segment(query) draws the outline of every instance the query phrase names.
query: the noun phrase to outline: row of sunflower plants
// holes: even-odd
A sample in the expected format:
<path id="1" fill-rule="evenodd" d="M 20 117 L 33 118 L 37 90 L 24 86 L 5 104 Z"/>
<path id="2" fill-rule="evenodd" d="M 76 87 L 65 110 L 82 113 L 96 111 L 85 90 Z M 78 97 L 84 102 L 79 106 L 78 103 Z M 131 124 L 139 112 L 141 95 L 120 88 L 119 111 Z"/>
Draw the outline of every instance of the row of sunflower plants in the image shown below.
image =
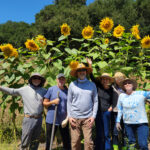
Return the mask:
<path id="1" fill-rule="evenodd" d="M 57 41 L 53 41 L 46 39 L 43 35 L 39 35 L 31 39 L 27 39 L 25 43 L 25 48 L 14 48 L 13 45 L 5 43 L 0 45 L 1 53 L 1 68 L 0 72 L 1 80 L 1 86 L 7 86 L 15 88 L 18 88 L 28 83 L 28 80 L 32 72 L 38 72 L 42 74 L 46 77 L 47 82 L 46 87 L 48 87 L 56 84 L 55 79 L 56 75 L 60 72 L 64 72 L 67 78 L 69 83 L 72 79 L 69 74 L 70 70 L 75 68 L 79 62 L 86 63 L 86 57 L 91 58 L 93 62 L 93 72 L 95 76 L 99 76 L 103 72 L 107 72 L 113 75 L 115 71 L 120 71 L 124 73 L 128 76 L 133 76 L 141 81 L 144 89 L 150 88 L 150 84 L 146 81 L 150 76 L 150 72 L 148 69 L 150 66 L 149 60 L 150 56 L 150 39 L 149 35 L 142 38 L 140 36 L 139 25 L 132 25 L 130 33 L 125 32 L 125 28 L 121 25 L 114 27 L 114 23 L 112 19 L 106 17 L 100 21 L 99 26 L 99 30 L 94 31 L 93 27 L 89 25 L 85 27 L 81 32 L 82 38 L 71 38 L 71 27 L 65 23 L 60 26 L 61 31 L 60 31 L 62 35 L 59 37 Z M 22 114 L 22 106 L 19 105 L 20 97 L 12 97 L 6 94 L 2 94 L 2 99 L 0 104 L 2 115 L 4 114 L 6 107 L 9 107 L 9 111 L 11 116 L 14 128 L 14 137 L 16 133 L 16 124 L 15 126 L 16 113 L 18 110 Z M 141 86 L 139 82 L 139 87 Z"/>

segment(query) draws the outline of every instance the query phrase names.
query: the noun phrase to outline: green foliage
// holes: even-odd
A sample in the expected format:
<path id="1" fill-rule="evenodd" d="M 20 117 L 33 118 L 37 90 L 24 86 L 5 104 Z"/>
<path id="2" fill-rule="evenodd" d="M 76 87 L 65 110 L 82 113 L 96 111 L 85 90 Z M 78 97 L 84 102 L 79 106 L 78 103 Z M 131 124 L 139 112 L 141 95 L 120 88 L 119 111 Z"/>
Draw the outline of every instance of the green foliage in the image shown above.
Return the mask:
<path id="1" fill-rule="evenodd" d="M 26 39 L 30 38 L 31 30 L 31 28 L 29 24 L 22 22 L 18 23 L 10 21 L 6 22 L 8 23 L 2 24 L 0 26 L 0 43 L 10 43 L 14 45 L 16 47 L 18 47 L 24 45 L 24 43 L 26 40 Z"/>
<path id="2" fill-rule="evenodd" d="M 54 4 L 46 6 L 43 10 L 36 14 L 35 19 L 36 20 L 34 24 L 29 25 L 23 22 L 18 23 L 9 21 L 6 23 L 0 25 L 0 43 L 10 43 L 18 47 L 24 47 L 24 43 L 27 38 L 30 38 L 39 34 L 43 34 L 47 38 L 52 40 L 56 40 L 60 35 L 60 26 L 64 23 L 70 24 L 71 30 L 71 37 L 81 38 L 81 32 L 83 28 L 88 25 L 93 26 L 97 31 L 99 27 L 99 23 L 101 19 L 107 16 L 112 18 L 115 22 L 115 26 L 119 24 L 123 25 L 128 33 L 132 25 L 140 24 L 140 33 L 142 38 L 146 34 L 150 34 L 150 9 L 149 0 L 96 0 L 88 6 L 86 4 L 85 6 L 86 0 L 54 0 Z"/>
<path id="3" fill-rule="evenodd" d="M 36 15 L 36 22 L 35 24 L 38 29 L 39 29 L 39 33 L 45 35 L 45 37 L 49 39 L 56 40 L 60 35 L 60 26 L 64 23 L 66 23 L 70 25 L 71 29 L 71 35 L 75 37 L 81 37 L 81 33 L 82 29 L 84 26 L 90 24 L 88 15 L 87 6 L 82 5 L 78 4 L 79 3 L 73 5 L 68 1 L 67 0 L 64 4 L 60 3 L 57 5 L 50 5 L 45 7 L 45 9 L 40 11 L 41 12 Z"/>

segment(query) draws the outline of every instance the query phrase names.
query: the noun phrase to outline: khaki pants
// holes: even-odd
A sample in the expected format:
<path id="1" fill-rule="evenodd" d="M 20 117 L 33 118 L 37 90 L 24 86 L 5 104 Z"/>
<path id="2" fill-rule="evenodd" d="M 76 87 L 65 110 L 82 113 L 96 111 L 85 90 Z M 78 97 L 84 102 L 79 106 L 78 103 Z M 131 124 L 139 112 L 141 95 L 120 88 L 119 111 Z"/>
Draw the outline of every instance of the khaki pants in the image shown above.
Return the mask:
<path id="1" fill-rule="evenodd" d="M 95 148 L 93 148 L 94 146 L 92 138 L 92 128 L 90 128 L 89 129 L 88 124 L 86 120 L 88 119 L 75 119 L 76 121 L 76 127 L 71 127 L 71 144 L 72 150 L 81 150 L 81 134 L 83 131 L 84 141 L 84 150 L 92 150 Z"/>

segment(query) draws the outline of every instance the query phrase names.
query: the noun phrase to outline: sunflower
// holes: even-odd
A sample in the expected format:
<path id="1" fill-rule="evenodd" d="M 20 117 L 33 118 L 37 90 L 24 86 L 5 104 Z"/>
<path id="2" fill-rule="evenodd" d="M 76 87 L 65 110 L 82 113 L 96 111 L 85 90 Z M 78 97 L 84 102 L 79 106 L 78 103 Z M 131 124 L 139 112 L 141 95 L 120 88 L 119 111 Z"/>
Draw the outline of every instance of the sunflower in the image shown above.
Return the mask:
<path id="1" fill-rule="evenodd" d="M 121 37 L 123 35 L 125 28 L 123 26 L 119 25 L 118 26 L 114 28 L 113 35 L 115 37 Z"/>
<path id="2" fill-rule="evenodd" d="M 36 44 L 34 40 L 27 39 L 27 41 L 25 43 L 26 48 L 27 48 L 32 51 L 34 52 L 39 50 L 39 46 Z"/>
<path id="3" fill-rule="evenodd" d="M 12 57 L 15 50 L 15 48 L 13 48 L 12 44 L 4 44 L 6 45 L 1 45 L 0 48 L 3 53 L 3 54 L 5 58 Z"/>
<path id="4" fill-rule="evenodd" d="M 105 33 L 109 32 L 110 30 L 111 32 L 111 28 L 112 29 L 114 25 L 113 20 L 107 17 L 103 19 L 102 19 L 100 23 L 99 28 Z"/>
<path id="5" fill-rule="evenodd" d="M 110 43 L 109 42 L 109 39 L 107 37 L 104 42 L 106 44 Z"/>
<path id="6" fill-rule="evenodd" d="M 18 57 L 18 52 L 15 48 L 14 50 L 12 56 L 16 58 Z"/>
<path id="7" fill-rule="evenodd" d="M 69 64 L 71 70 L 76 68 L 78 66 L 79 62 L 74 60 L 70 62 L 72 63 Z"/>
<path id="8" fill-rule="evenodd" d="M 89 26 L 85 27 L 82 31 L 82 35 L 84 39 L 91 39 L 93 37 L 94 31 L 92 27 L 88 25 Z"/>
<path id="9" fill-rule="evenodd" d="M 71 28 L 70 27 L 68 24 L 64 23 L 60 28 L 61 28 L 61 35 L 62 33 L 65 37 L 66 36 L 70 35 Z"/>
<path id="10" fill-rule="evenodd" d="M 150 39 L 149 35 L 147 36 L 146 36 L 141 40 L 142 48 L 150 48 Z"/>
<path id="11" fill-rule="evenodd" d="M 38 35 L 35 40 L 35 41 L 40 42 L 38 43 L 42 46 L 45 46 L 46 44 L 46 38 L 42 35 Z"/>
<path id="12" fill-rule="evenodd" d="M 136 39 L 140 39 L 141 38 L 139 32 L 139 28 L 138 30 L 139 26 L 140 25 L 136 25 L 132 26 L 131 30 L 132 34 Z"/>

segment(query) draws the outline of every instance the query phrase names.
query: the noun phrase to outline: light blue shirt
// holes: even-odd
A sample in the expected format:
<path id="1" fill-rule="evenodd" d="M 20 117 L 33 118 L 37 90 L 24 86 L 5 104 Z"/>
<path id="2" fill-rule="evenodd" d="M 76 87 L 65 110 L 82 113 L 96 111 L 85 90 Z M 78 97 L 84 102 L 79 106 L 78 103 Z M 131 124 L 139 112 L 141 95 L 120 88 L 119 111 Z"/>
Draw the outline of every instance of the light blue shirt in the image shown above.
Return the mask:
<path id="1" fill-rule="evenodd" d="M 135 91 L 130 95 L 128 95 L 124 93 L 120 94 L 118 101 L 118 106 L 117 104 L 118 109 L 118 113 L 117 120 L 115 121 L 120 122 L 121 117 L 123 114 L 123 119 L 124 123 L 131 124 L 137 124 L 144 123 L 148 123 L 147 114 L 146 115 L 145 104 L 145 100 L 150 98 L 150 91 Z"/>
<path id="2" fill-rule="evenodd" d="M 98 100 L 97 91 L 96 87 L 94 83 L 86 79 L 87 80 L 79 80 L 72 82 L 69 86 L 68 92 L 67 105 L 67 109 L 68 117 L 77 118 L 79 119 L 93 117 L 95 118 L 97 113 L 98 105 Z"/>

